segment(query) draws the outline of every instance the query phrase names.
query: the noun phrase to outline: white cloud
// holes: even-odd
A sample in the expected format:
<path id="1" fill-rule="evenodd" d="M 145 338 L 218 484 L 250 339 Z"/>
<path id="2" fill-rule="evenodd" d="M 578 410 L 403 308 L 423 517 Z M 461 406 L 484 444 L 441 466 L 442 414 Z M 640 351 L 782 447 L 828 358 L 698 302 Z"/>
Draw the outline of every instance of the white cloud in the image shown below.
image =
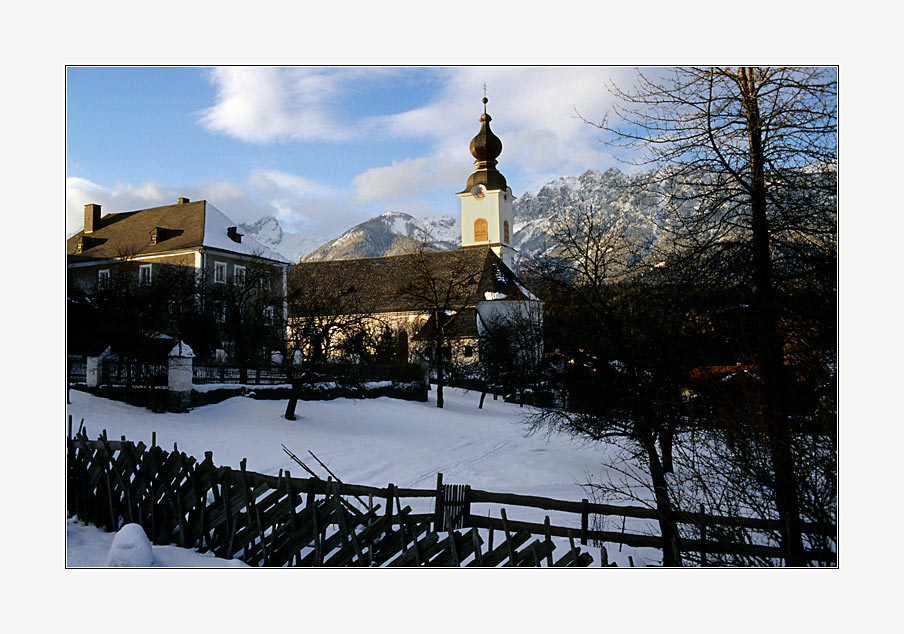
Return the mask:
<path id="1" fill-rule="evenodd" d="M 297 196 L 312 197 L 337 198 L 342 196 L 343 192 L 337 189 L 304 177 L 277 170 L 253 170 L 249 178 L 250 184 L 267 193 L 274 194 L 281 192 L 287 192 Z"/>
<path id="2" fill-rule="evenodd" d="M 200 123 L 209 130 L 230 135 L 245 141 L 259 143 L 283 140 L 347 140 L 357 138 L 361 132 L 360 126 L 354 122 L 342 122 L 336 115 L 335 104 L 354 87 L 362 82 L 376 80 L 384 76 L 401 72 L 394 69 L 372 68 L 326 68 L 304 67 L 280 68 L 248 67 L 228 67 L 210 70 L 209 78 L 217 89 L 217 100 L 214 105 L 198 113 Z"/>
<path id="3" fill-rule="evenodd" d="M 463 187 L 468 174 L 463 168 L 463 161 L 452 159 L 446 156 L 432 156 L 405 160 L 386 166 L 372 168 L 355 177 L 352 183 L 352 194 L 349 202 L 355 205 L 363 205 L 377 201 L 401 203 L 421 192 L 445 186 L 452 188 L 457 184 Z"/>

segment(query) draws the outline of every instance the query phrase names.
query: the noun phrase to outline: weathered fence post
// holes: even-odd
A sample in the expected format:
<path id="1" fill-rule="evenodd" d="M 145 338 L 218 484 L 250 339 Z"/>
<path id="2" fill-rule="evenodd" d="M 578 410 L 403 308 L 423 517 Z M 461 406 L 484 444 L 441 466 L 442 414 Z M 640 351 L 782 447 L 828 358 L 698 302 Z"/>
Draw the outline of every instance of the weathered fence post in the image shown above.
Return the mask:
<path id="1" fill-rule="evenodd" d="M 588 507 L 589 501 L 586 499 L 582 499 L 581 504 L 581 536 L 580 541 L 582 545 L 587 545 L 587 540 L 589 525 L 589 512 Z"/>
<path id="2" fill-rule="evenodd" d="M 464 497 L 463 504 L 464 502 L 463 518 L 463 522 L 462 526 L 470 528 L 472 526 L 471 521 L 470 507 L 471 505 L 471 489 L 470 485 L 465 485 L 464 490 Z"/>
<path id="3" fill-rule="evenodd" d="M 446 529 L 443 525 L 444 505 L 443 473 L 437 473 L 437 479 L 435 503 L 434 528 L 434 531 L 440 531 Z"/>
<path id="4" fill-rule="evenodd" d="M 395 487 L 393 483 L 388 483 L 386 490 L 387 491 L 386 498 L 386 507 L 384 511 L 385 517 L 391 522 L 392 517 L 393 513 L 393 498 L 395 491 Z M 401 516 L 399 520 L 401 524 Z"/>

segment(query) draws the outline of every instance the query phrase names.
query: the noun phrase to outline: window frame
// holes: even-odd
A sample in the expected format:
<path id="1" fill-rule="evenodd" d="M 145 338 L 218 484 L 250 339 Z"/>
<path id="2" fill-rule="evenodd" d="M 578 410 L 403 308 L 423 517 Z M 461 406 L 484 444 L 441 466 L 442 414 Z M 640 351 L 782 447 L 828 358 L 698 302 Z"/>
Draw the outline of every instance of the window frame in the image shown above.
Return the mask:
<path id="1" fill-rule="evenodd" d="M 153 267 L 152 263 L 145 264 L 140 264 L 138 274 L 139 285 L 149 285 L 152 283 Z"/>
<path id="2" fill-rule="evenodd" d="M 227 267 L 226 262 L 214 260 L 214 283 L 220 283 L 225 284 L 227 276 Z"/>
<path id="3" fill-rule="evenodd" d="M 110 269 L 99 269 L 97 272 L 97 288 L 105 288 L 109 284 L 110 276 Z"/>
<path id="4" fill-rule="evenodd" d="M 246 280 L 246 267 L 238 264 L 234 264 L 233 275 L 233 280 L 234 284 L 239 285 L 244 285 Z"/>

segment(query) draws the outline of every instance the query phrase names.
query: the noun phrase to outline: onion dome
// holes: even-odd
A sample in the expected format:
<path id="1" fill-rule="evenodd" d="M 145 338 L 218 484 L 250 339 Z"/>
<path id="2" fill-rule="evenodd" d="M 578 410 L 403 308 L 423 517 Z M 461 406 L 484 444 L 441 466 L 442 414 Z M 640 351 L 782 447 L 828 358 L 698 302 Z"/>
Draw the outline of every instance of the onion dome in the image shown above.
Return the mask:
<path id="1" fill-rule="evenodd" d="M 484 96 L 484 112 L 480 117 L 481 127 L 479 133 L 470 141 L 470 151 L 475 160 L 476 169 L 469 177 L 465 191 L 469 191 L 474 185 L 482 184 L 489 190 L 504 190 L 508 188 L 505 178 L 496 168 L 497 158 L 502 152 L 502 141 L 490 130 L 490 123 L 492 119 L 486 111 L 486 104 L 489 100 Z"/>
<path id="2" fill-rule="evenodd" d="M 492 119 L 486 112 L 486 104 L 489 100 L 485 97 L 483 98 L 484 108 L 484 113 L 480 116 L 481 128 L 477 135 L 470 141 L 470 151 L 478 163 L 491 163 L 494 165 L 497 163 L 496 158 L 502 153 L 502 142 L 492 131 L 489 124 Z"/>

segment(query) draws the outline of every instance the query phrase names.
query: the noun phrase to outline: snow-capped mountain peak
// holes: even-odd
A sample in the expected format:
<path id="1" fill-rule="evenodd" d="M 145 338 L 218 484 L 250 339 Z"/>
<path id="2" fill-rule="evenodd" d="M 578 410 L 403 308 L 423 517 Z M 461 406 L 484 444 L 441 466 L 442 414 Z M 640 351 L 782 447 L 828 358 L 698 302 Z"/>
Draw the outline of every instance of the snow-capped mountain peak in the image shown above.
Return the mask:
<path id="1" fill-rule="evenodd" d="M 514 225 L 513 245 L 518 253 L 515 259 L 528 259 L 540 255 L 550 255 L 553 249 L 556 215 L 581 206 L 596 214 L 617 217 L 624 230 L 642 243 L 652 246 L 662 235 L 657 209 L 660 205 L 656 195 L 634 186 L 636 177 L 613 168 L 603 171 L 589 169 L 579 176 L 563 176 L 547 183 L 535 193 L 526 192 L 513 203 Z M 335 239 L 291 233 L 283 230 L 275 217 L 265 217 L 250 225 L 241 225 L 244 232 L 293 261 L 343 259 L 401 254 L 411 251 L 426 238 L 432 250 L 458 249 L 461 244 L 461 228 L 459 215 L 435 215 L 418 218 L 401 211 L 388 211 L 353 227 Z"/>

